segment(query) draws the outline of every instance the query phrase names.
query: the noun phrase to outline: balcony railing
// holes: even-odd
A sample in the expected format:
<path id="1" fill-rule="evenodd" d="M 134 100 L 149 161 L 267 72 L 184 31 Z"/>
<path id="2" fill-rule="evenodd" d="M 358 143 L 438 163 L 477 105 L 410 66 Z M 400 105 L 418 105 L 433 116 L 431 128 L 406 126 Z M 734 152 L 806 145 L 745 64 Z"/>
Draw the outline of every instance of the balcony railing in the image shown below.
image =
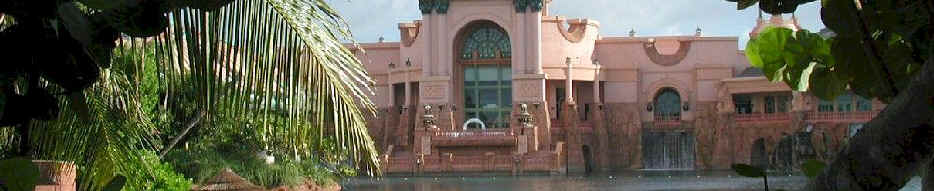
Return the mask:
<path id="1" fill-rule="evenodd" d="M 766 122 L 787 121 L 791 119 L 789 113 L 783 112 L 777 113 L 759 113 L 737 114 L 735 115 L 734 120 L 737 122 Z"/>
<path id="2" fill-rule="evenodd" d="M 488 131 L 481 131 L 477 132 L 469 131 L 464 131 L 462 132 L 438 132 L 437 131 L 436 136 L 450 137 L 458 137 L 479 136 L 506 136 L 507 134 L 506 132 L 492 131 L 494 132 Z"/>
<path id="3" fill-rule="evenodd" d="M 809 122 L 853 122 L 860 123 L 869 121 L 878 114 L 878 111 L 856 111 L 852 112 L 808 112 L 805 119 Z"/>

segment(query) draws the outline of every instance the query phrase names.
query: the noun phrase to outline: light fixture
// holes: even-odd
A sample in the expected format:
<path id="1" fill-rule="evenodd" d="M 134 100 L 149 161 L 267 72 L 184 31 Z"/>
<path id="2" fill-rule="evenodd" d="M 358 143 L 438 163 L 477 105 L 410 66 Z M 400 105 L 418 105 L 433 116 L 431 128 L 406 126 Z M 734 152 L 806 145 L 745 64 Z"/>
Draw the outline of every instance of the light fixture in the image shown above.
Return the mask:
<path id="1" fill-rule="evenodd" d="M 689 102 L 683 102 L 682 104 L 682 108 L 684 111 L 688 111 L 690 109 Z"/>
<path id="2" fill-rule="evenodd" d="M 653 111 L 653 105 L 652 103 L 648 103 L 647 105 L 646 103 L 646 110 L 650 112 Z"/>
<path id="3" fill-rule="evenodd" d="M 407 57 L 406 60 L 405 64 L 407 65 L 405 66 L 411 66 L 411 62 L 410 57 Z"/>
<path id="4" fill-rule="evenodd" d="M 395 64 L 392 62 L 390 62 L 389 65 L 390 68 L 395 68 Z"/>

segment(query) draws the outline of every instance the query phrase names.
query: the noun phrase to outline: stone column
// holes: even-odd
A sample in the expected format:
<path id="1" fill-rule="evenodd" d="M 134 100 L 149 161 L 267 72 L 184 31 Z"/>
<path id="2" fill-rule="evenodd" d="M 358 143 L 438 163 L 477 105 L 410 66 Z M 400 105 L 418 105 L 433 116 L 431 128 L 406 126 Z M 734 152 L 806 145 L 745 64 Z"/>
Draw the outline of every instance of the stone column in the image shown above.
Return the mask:
<path id="1" fill-rule="evenodd" d="M 404 82 L 405 95 L 404 102 L 403 106 L 401 107 L 402 113 L 399 120 L 399 127 L 396 129 L 401 133 L 398 133 L 400 138 L 398 145 L 409 145 L 411 138 L 411 134 L 413 127 L 412 114 L 416 109 L 412 108 L 411 103 L 412 99 L 411 90 L 411 83 L 407 82 Z"/>
<path id="2" fill-rule="evenodd" d="M 525 13 L 526 18 L 523 20 L 526 20 L 525 26 L 527 30 L 522 34 L 529 34 L 524 37 L 527 38 L 527 57 L 526 68 L 528 73 L 535 74 L 542 74 L 542 43 L 541 45 L 542 37 L 542 12 L 534 12 L 530 11 L 529 13 Z"/>
<path id="3" fill-rule="evenodd" d="M 566 63 L 567 67 L 566 72 L 565 89 L 566 101 L 564 102 L 570 102 L 574 100 L 573 97 L 573 76 L 572 78 L 573 71 L 572 58 L 568 57 L 567 59 L 566 57 Z"/>
<path id="4" fill-rule="evenodd" d="M 566 96 L 562 113 L 565 115 L 562 120 L 564 125 L 568 143 L 567 156 L 567 166 L 568 172 L 581 172 L 585 171 L 585 162 L 583 157 L 581 135 L 578 126 L 579 115 L 576 102 L 573 97 L 572 72 L 573 67 L 571 58 L 567 58 L 566 63 L 568 67 L 566 73 L 566 87 L 565 85 Z"/>
<path id="5" fill-rule="evenodd" d="M 420 33 L 420 35 L 427 35 L 428 42 L 426 43 L 425 48 L 424 60 L 421 64 L 422 72 L 422 76 L 426 77 L 434 75 L 434 67 L 437 57 L 438 47 L 436 47 L 438 44 L 436 30 L 439 26 L 436 24 L 438 20 L 434 14 L 423 14 L 423 17 L 427 26 L 422 28 L 426 29 L 426 31 Z"/>
<path id="6" fill-rule="evenodd" d="M 439 54 L 439 60 L 435 64 L 438 69 L 438 74 L 442 76 L 451 76 L 453 63 L 453 42 L 449 35 L 447 23 L 447 14 L 440 14 L 437 16 L 439 28 L 437 32 L 439 45 L 438 49 L 442 51 Z"/>

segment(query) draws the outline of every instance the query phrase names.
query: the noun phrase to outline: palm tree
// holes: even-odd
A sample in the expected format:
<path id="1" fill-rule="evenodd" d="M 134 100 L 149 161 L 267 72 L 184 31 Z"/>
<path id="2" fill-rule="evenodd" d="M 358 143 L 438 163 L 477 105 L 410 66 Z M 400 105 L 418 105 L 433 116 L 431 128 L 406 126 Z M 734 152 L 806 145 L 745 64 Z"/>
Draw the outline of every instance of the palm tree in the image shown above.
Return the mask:
<path id="1" fill-rule="evenodd" d="M 203 113 L 204 123 L 219 123 L 212 118 L 223 115 L 225 119 L 241 120 L 246 124 L 225 129 L 261 132 L 268 147 L 291 148 L 292 154 L 306 156 L 326 152 L 351 160 L 361 171 L 377 173 L 378 164 L 373 143 L 366 132 L 364 115 L 372 113 L 373 107 L 367 96 L 372 93 L 366 84 L 370 81 L 360 63 L 341 42 L 353 41 L 346 22 L 323 0 L 200 0 L 194 1 L 166 0 L 167 4 L 159 4 L 160 15 L 167 20 L 159 30 L 137 26 L 136 17 L 117 19 L 113 26 L 122 33 L 116 51 L 134 52 L 155 58 L 155 62 L 132 61 L 98 65 L 103 69 L 100 80 L 88 88 L 65 96 L 57 96 L 62 113 L 51 121 L 27 123 L 32 132 L 26 142 L 36 146 L 31 153 L 34 158 L 74 161 L 79 167 L 84 189 L 101 188 L 90 185 L 105 182 L 116 173 L 126 171 L 133 167 L 124 165 L 125 161 L 139 160 L 140 155 L 125 151 L 132 149 L 156 150 L 159 145 L 152 143 L 152 132 L 156 129 L 146 115 L 140 82 L 147 74 L 160 79 L 155 87 L 167 93 L 166 97 L 183 96 L 191 97 L 198 113 Z M 81 0 L 91 23 L 96 14 L 119 17 L 133 14 L 120 8 L 123 2 L 137 2 L 137 0 L 111 1 Z M 53 92 L 71 90 L 57 81 L 41 78 L 39 85 Z M 9 128 L 0 128 L 0 141 L 15 139 Z M 1 142 L 0 150 L 10 149 L 12 144 Z M 97 50 L 85 44 L 88 54 L 95 54 Z M 14 82 L 0 85 L 29 86 Z M 137 35 L 155 30 L 154 35 Z M 113 58 L 120 58 L 122 54 L 117 52 Z M 149 36 L 143 39 L 129 36 Z M 100 62 L 101 57 L 90 56 Z M 0 2 L 0 13 L 5 9 Z M 155 44 L 147 49 L 146 43 Z"/>

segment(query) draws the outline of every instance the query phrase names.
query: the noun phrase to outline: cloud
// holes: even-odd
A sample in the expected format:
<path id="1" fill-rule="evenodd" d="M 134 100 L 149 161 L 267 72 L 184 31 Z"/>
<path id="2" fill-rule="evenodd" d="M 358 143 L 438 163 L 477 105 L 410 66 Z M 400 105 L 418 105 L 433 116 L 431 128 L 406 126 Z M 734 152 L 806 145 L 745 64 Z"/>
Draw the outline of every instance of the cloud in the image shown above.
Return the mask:
<path id="1" fill-rule="evenodd" d="M 735 4 L 721 0 L 667 0 L 663 1 L 629 0 L 554 0 L 550 7 L 550 15 L 560 15 L 570 18 L 585 18 L 597 20 L 601 23 L 601 36 L 627 36 L 630 29 L 635 29 L 638 36 L 669 35 L 693 35 L 697 27 L 701 27 L 705 36 L 735 36 L 740 37 L 739 47 L 744 47 L 750 30 L 754 27 L 758 12 L 755 7 L 738 11 Z M 417 0 L 328 0 L 349 22 L 356 39 L 361 42 L 374 42 L 381 35 L 389 41 L 399 41 L 398 23 L 421 19 Z M 796 14 L 802 27 L 815 32 L 824 27 L 819 18 L 819 3 L 810 3 L 799 8 Z"/>

